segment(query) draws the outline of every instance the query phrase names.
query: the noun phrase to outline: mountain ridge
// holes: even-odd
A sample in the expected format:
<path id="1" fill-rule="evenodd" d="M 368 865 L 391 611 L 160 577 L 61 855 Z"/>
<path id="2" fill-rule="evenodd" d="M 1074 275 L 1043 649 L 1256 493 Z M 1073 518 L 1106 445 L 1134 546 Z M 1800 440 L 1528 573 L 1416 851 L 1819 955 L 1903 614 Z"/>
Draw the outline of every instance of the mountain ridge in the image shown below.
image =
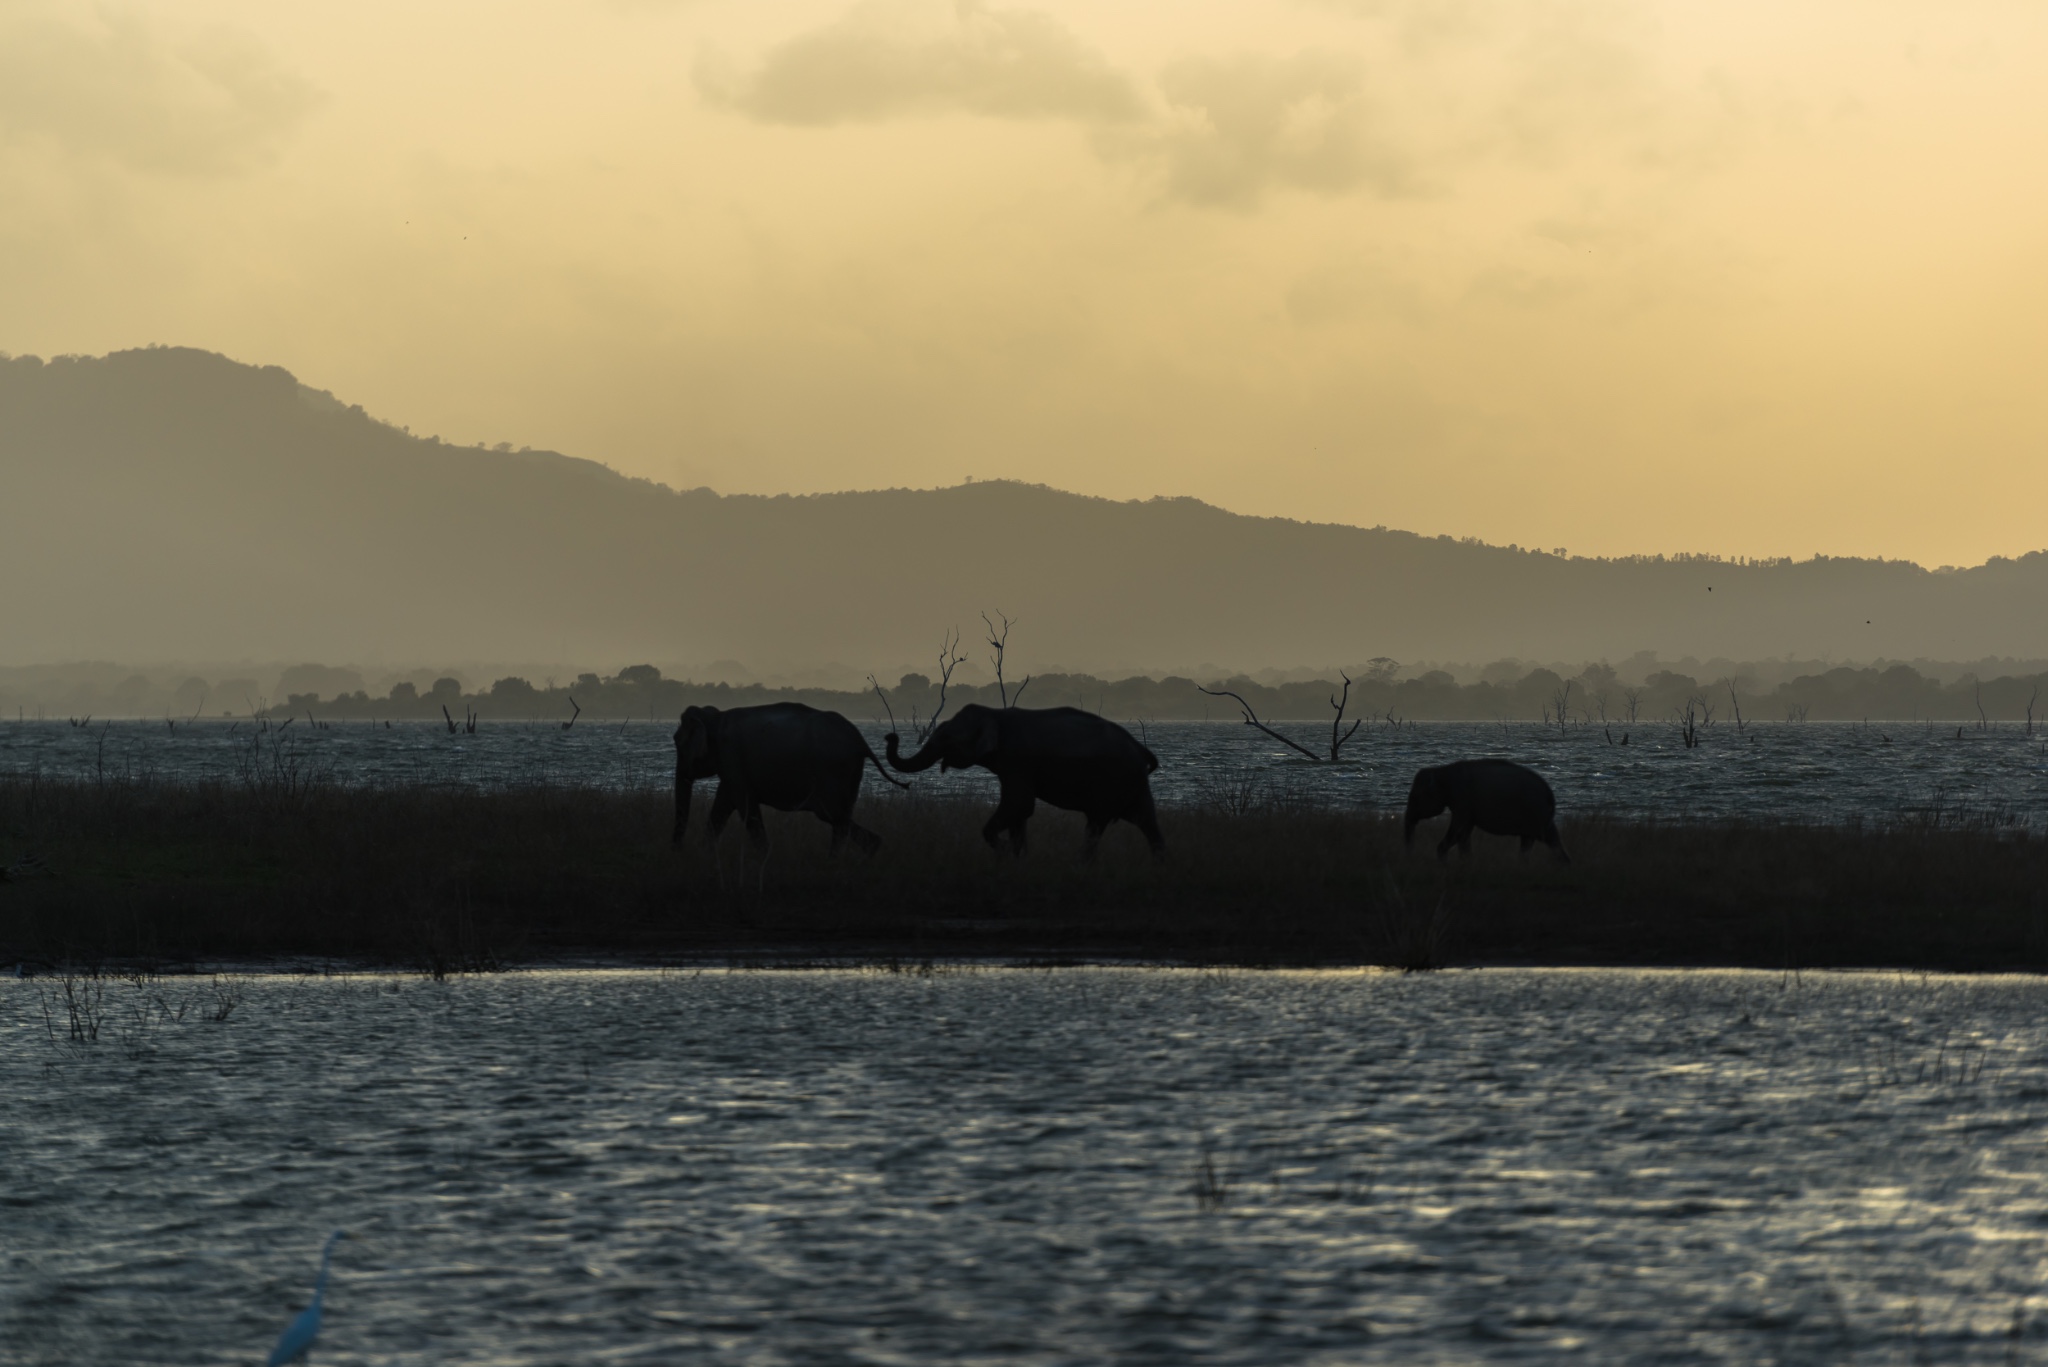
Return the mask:
<path id="1" fill-rule="evenodd" d="M 452 445 L 380 420 L 278 367 L 249 366 L 195 349 L 165 347 L 83 358 L 0 360 L 0 462 L 14 495 L 0 503 L 0 577 L 37 588 L 0 606 L 0 663 L 91 657 L 737 659 L 771 668 L 835 660 L 880 669 L 931 655 L 942 633 L 1000 608 L 1018 622 L 1018 660 L 1099 671 L 1353 659 L 1618 658 L 1629 654 L 1937 658 L 2048 654 L 2048 551 L 1951 570 L 1881 559 L 1742 560 L 1699 554 L 1590 558 L 1391 529 L 1233 513 L 1184 495 L 1120 501 L 1008 481 L 796 495 L 729 495 L 672 488 L 559 452 Z"/>

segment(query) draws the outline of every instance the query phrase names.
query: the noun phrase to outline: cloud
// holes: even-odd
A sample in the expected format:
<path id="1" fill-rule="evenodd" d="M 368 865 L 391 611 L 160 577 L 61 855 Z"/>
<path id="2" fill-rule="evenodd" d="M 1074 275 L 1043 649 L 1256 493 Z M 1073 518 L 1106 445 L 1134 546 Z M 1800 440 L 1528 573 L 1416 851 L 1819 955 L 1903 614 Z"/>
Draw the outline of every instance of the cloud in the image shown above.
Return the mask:
<path id="1" fill-rule="evenodd" d="M 1354 259 L 1326 264 L 1299 275 L 1284 293 L 1283 302 L 1288 316 L 1296 325 L 1309 327 L 1357 321 L 1398 321 L 1413 327 L 1425 327 L 1433 320 L 1430 304 L 1410 272 L 1397 269 L 1387 263 Z"/>
<path id="2" fill-rule="evenodd" d="M 1511 157 L 1548 164 L 1589 143 L 1639 139 L 1662 126 L 1667 109 L 1640 39 L 1637 17 L 1604 3 L 1572 3 L 1533 7 L 1525 28 L 1516 34 L 1507 54 L 1514 75 L 1494 111 L 1494 127 Z"/>
<path id="3" fill-rule="evenodd" d="M 1519 0 L 1511 5 L 1473 0 L 1322 0 L 1323 4 L 1361 19 L 1360 39 L 1395 57 L 1416 87 L 1443 108 L 1467 108 L 1476 118 L 1466 135 L 1502 159 L 1552 163 L 1575 148 L 1643 137 L 1667 112 L 1650 55 L 1655 17 L 1629 0 Z"/>
<path id="4" fill-rule="evenodd" d="M 1142 151 L 1161 163 L 1168 196 L 1197 206 L 1253 208 L 1270 189 L 1289 188 L 1330 196 L 1364 190 L 1383 195 L 1412 194 L 1420 185 L 1413 164 L 1382 127 L 1357 65 L 1316 52 L 1283 59 L 1251 56 L 1178 62 L 1164 71 L 1159 86 L 1170 107 L 1166 123 L 1143 140 Z"/>
<path id="5" fill-rule="evenodd" d="M 1130 120 L 1143 112 L 1133 84 L 1054 19 L 1033 11 L 996 9 L 976 0 L 963 0 L 945 10 L 862 4 L 837 22 L 772 48 L 756 72 L 737 79 L 700 65 L 698 84 L 708 96 L 765 122 L 806 125 L 872 121 L 918 113 L 958 111 L 1005 119 L 1067 118 L 1099 123 Z"/>
<path id="6" fill-rule="evenodd" d="M 1499 6 L 1476 0 L 1333 0 L 1362 19 L 1354 51 L 1310 50 L 1291 56 L 1228 52 L 1174 61 L 1148 83 L 1132 79 L 1048 15 L 969 0 L 865 0 L 836 21 L 773 47 L 751 70 L 735 71 L 700 61 L 697 84 L 708 98 L 766 123 L 819 126 L 959 111 L 1006 119 L 1066 118 L 1088 124 L 1103 160 L 1151 172 L 1170 201 L 1201 208 L 1251 212 L 1276 192 L 1405 197 L 1440 188 L 1446 177 L 1484 161 L 1554 164 L 1572 146 L 1645 133 L 1656 113 L 1634 21 L 1616 0 L 1530 0 L 1526 6 Z"/>
<path id="7" fill-rule="evenodd" d="M 24 5 L 0 18 L 0 142 L 46 141 L 68 154 L 106 157 L 134 169 L 175 174 L 224 174 L 242 170 L 267 158 L 316 101 L 311 87 L 246 40 L 219 29 L 180 37 L 160 32 L 136 17 L 109 10 L 73 11 Z"/>

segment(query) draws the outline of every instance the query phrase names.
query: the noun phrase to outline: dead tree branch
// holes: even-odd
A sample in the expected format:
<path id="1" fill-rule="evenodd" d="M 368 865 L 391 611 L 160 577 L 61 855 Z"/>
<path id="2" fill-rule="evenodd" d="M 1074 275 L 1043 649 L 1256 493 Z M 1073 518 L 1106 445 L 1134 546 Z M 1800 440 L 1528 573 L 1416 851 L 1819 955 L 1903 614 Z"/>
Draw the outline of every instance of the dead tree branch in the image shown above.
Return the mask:
<path id="1" fill-rule="evenodd" d="M 891 706 L 885 693 L 872 673 L 867 676 L 872 690 L 885 708 L 885 713 L 888 718 L 888 728 L 890 733 L 897 733 L 898 729 Z"/>
<path id="2" fill-rule="evenodd" d="M 1330 756 L 1330 763 L 1338 762 L 1341 748 L 1362 725 L 1363 718 L 1354 719 L 1349 729 L 1339 735 L 1339 729 L 1343 721 L 1348 701 L 1348 694 L 1353 681 L 1340 669 L 1343 686 L 1341 697 L 1332 697 L 1330 701 L 1335 713 L 1332 724 Z"/>
<path id="3" fill-rule="evenodd" d="M 565 731 L 571 730 L 580 714 L 581 708 L 572 695 L 566 695 L 574 710 L 571 717 L 568 721 L 561 724 L 561 729 Z"/>
<path id="4" fill-rule="evenodd" d="M 939 703 L 929 718 L 920 723 L 913 707 L 912 716 L 912 728 L 919 745 L 924 743 L 938 723 L 947 705 L 947 695 L 951 676 L 958 665 L 965 662 L 966 657 L 958 651 L 961 636 L 955 626 L 943 640 L 938 659 L 939 677 Z"/>
<path id="5" fill-rule="evenodd" d="M 1003 707 L 1007 709 L 1013 705 L 1004 679 L 1004 664 L 1006 656 L 1007 639 L 1014 622 L 998 609 L 996 616 L 1002 622 L 999 629 L 986 612 L 980 614 L 988 632 L 987 643 L 992 651 L 991 658 Z M 1030 675 L 1019 688 L 1019 697 L 1030 681 Z"/>
<path id="6" fill-rule="evenodd" d="M 1239 695 L 1229 690 L 1209 689 L 1197 685 L 1199 691 L 1212 696 L 1227 697 L 1238 703 L 1241 709 L 1244 724 L 1251 726 L 1300 753 L 1312 762 L 1322 762 L 1321 757 L 1297 742 L 1273 730 L 1258 719 L 1253 708 Z"/>
<path id="7" fill-rule="evenodd" d="M 1570 697 L 1573 686 L 1573 680 L 1565 680 L 1553 695 L 1551 704 L 1554 709 L 1556 722 L 1562 734 L 1568 726 L 1570 708 Z"/>
<path id="8" fill-rule="evenodd" d="M 1611 726 L 1607 708 L 1609 695 L 1604 688 L 1594 695 L 1594 704 L 1598 720 L 1602 722 L 1603 737 L 1610 746 L 1616 744 L 1611 734 Z M 1625 730 L 1623 744 L 1628 734 Z"/>
<path id="9" fill-rule="evenodd" d="M 1343 699 L 1332 698 L 1331 703 L 1338 713 L 1333 721 L 1331 751 L 1327 759 L 1292 739 L 1274 730 L 1259 719 L 1250 704 L 1240 695 L 1230 690 L 1205 688 L 1197 685 L 1198 691 L 1211 696 L 1226 697 L 1236 702 L 1241 710 L 1243 722 L 1296 751 L 1313 763 L 1336 763 L 1343 744 L 1348 741 L 1362 723 L 1362 718 L 1354 720 L 1349 731 L 1339 732 L 1345 706 L 1348 702 L 1348 690 L 1350 682 L 1347 676 Z"/>

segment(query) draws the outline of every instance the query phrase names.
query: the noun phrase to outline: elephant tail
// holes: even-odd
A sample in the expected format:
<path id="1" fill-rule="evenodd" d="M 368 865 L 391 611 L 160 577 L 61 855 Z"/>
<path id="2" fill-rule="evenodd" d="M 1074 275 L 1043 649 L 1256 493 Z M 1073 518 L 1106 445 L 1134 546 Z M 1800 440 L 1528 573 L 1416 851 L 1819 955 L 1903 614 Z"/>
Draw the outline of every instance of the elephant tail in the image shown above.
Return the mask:
<path id="1" fill-rule="evenodd" d="M 911 788 L 911 784 L 894 778 L 885 766 L 881 758 L 876 755 L 872 748 L 863 739 L 863 746 L 867 758 L 874 766 L 876 770 L 884 780 L 907 791 Z M 893 741 L 895 737 L 893 735 L 889 738 Z"/>

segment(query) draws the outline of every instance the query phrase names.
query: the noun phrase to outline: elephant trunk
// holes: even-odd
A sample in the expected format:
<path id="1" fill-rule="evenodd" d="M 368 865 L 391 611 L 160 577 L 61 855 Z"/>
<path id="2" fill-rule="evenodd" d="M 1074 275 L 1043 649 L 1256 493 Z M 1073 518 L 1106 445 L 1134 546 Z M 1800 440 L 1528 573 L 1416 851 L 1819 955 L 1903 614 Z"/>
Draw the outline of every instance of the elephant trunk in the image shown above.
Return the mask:
<path id="1" fill-rule="evenodd" d="M 679 847 L 683 844 L 689 819 L 693 782 L 684 756 L 678 753 L 674 784 L 674 822 L 672 836 L 672 846 Z"/>
<path id="2" fill-rule="evenodd" d="M 1406 807 L 1404 815 L 1404 849 L 1412 849 L 1414 831 L 1418 824 L 1439 814 L 1445 808 L 1443 803 L 1426 799 L 1421 800 L 1411 797 Z"/>
<path id="3" fill-rule="evenodd" d="M 935 740 L 929 742 L 916 754 L 906 759 L 900 756 L 898 735 L 892 731 L 885 738 L 885 754 L 890 766 L 899 772 L 920 772 L 927 769 L 940 758 L 939 748 Z"/>
<path id="4" fill-rule="evenodd" d="M 1447 806 L 1437 770 L 1425 769 L 1417 774 L 1411 786 L 1404 813 L 1404 849 L 1412 849 L 1413 831 L 1418 824 L 1435 816 Z"/>

